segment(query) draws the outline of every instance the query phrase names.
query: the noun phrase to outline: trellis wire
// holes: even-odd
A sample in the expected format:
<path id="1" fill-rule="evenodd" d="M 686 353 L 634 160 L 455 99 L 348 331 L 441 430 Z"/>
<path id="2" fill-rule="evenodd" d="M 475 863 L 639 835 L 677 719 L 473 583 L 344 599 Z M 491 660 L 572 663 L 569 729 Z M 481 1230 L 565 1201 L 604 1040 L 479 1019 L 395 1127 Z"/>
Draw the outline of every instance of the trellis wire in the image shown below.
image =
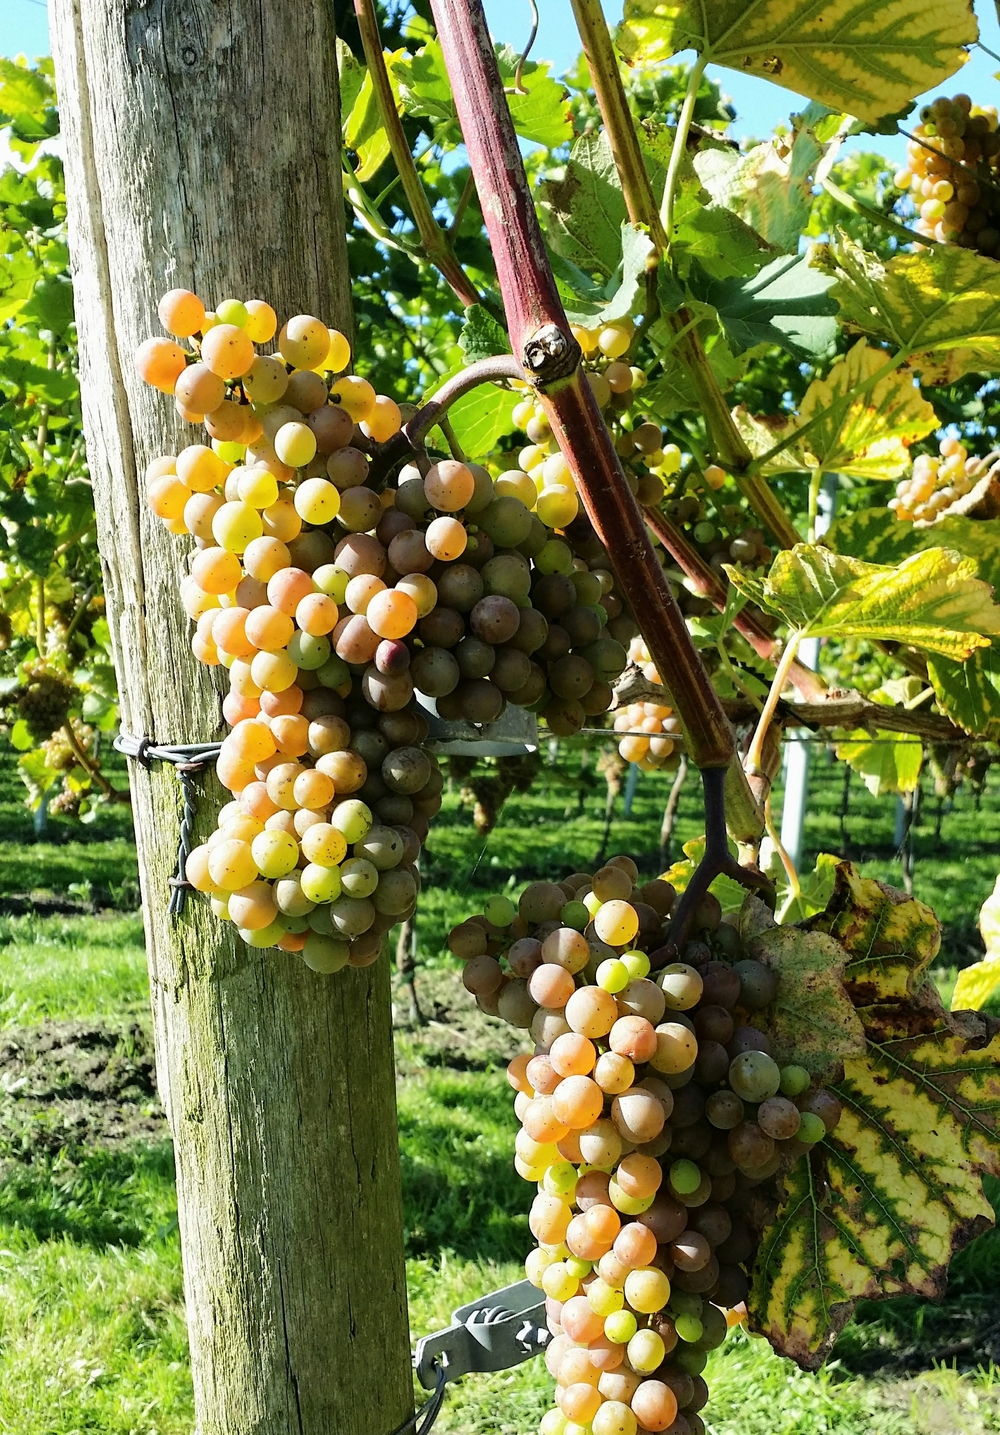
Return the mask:
<path id="1" fill-rule="evenodd" d="M 426 1435 L 435 1423 L 443 1405 L 446 1387 L 446 1373 L 443 1365 L 435 1361 L 437 1372 L 435 1389 L 429 1400 L 402 1424 L 392 1431 L 390 1435 Z"/>
<path id="2" fill-rule="evenodd" d="M 173 890 L 169 907 L 170 916 L 176 917 L 184 910 L 187 892 L 192 887 L 186 877 L 186 862 L 193 845 L 194 825 L 197 813 L 197 796 L 196 777 L 217 761 L 222 746 L 221 742 L 193 744 L 156 744 L 148 736 L 136 737 L 122 730 L 113 741 L 114 748 L 149 769 L 153 762 L 165 762 L 176 767 L 184 798 L 184 808 L 180 826 L 176 874 L 169 881 Z"/>

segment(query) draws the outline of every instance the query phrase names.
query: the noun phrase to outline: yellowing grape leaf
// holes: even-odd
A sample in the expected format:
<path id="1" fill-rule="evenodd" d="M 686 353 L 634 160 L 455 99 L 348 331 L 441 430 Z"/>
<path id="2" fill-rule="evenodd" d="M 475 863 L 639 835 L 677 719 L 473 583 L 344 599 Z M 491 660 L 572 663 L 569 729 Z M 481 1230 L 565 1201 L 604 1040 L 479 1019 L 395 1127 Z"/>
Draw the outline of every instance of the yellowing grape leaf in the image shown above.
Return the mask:
<path id="1" fill-rule="evenodd" d="M 838 867 L 834 889 L 824 912 L 809 921 L 810 929 L 829 933 L 851 954 L 844 977 L 853 1004 L 858 1007 L 912 996 L 923 984 L 927 970 L 940 948 L 940 925 L 930 908 L 916 899 L 874 879 L 863 878 L 850 863 L 844 862 Z"/>
<path id="2" fill-rule="evenodd" d="M 768 612 L 777 616 L 801 636 L 852 636 L 899 641 L 959 661 L 990 642 L 987 634 L 1000 633 L 1000 609 L 993 604 L 990 587 L 975 577 L 976 561 L 936 547 L 910 556 L 894 567 L 865 563 L 814 545 L 800 544 L 779 554 L 766 577 L 758 577 L 726 564 L 725 570 L 738 590 Z"/>
<path id="3" fill-rule="evenodd" d="M 894 371 L 850 401 L 845 396 L 866 384 L 887 362 L 885 352 L 870 348 L 863 337 L 835 364 L 825 379 L 814 379 L 801 402 L 799 425 L 814 424 L 803 440 L 817 457 L 819 468 L 860 478 L 889 480 L 899 478 L 909 466 L 908 445 L 930 433 L 938 424 L 933 406 L 923 398 L 910 375 Z"/>
<path id="4" fill-rule="evenodd" d="M 952 999 L 952 1010 L 980 1009 L 1000 988 L 1000 876 L 993 891 L 984 903 L 980 911 L 979 926 L 986 950 L 984 959 L 964 969 L 959 973 Z"/>
<path id="5" fill-rule="evenodd" d="M 877 797 L 887 793 L 910 793 L 916 788 L 923 760 L 923 740 L 915 734 L 876 730 L 874 734 L 864 729 L 859 729 L 837 743 L 835 750 L 838 759 L 845 762 L 862 777 L 869 792 Z"/>
<path id="6" fill-rule="evenodd" d="M 951 1254 L 992 1224 L 993 1211 L 982 1190 L 982 1174 L 1000 1175 L 1000 1036 L 1000 1025 L 971 1012 L 945 1013 L 933 985 L 925 980 L 913 996 L 909 983 L 918 982 L 939 937 L 929 931 L 927 908 L 847 870 L 826 918 L 848 950 L 847 987 L 855 964 L 868 975 L 859 992 L 878 998 L 859 1009 L 868 1045 L 866 1055 L 847 1058 L 843 1079 L 832 1086 L 845 1108 L 839 1126 L 780 1180 L 778 1215 L 766 1226 L 752 1275 L 750 1325 L 806 1368 L 818 1368 L 857 1300 L 915 1293 L 932 1299 L 944 1293 Z"/>
<path id="7" fill-rule="evenodd" d="M 957 725 L 971 734 L 993 741 L 1000 739 L 1000 645 L 994 643 L 988 648 L 980 649 L 966 662 L 956 662 L 940 657 L 928 657 L 928 672 L 940 710 Z"/>
<path id="8" fill-rule="evenodd" d="M 925 384 L 946 384 L 969 372 L 991 373 L 1000 370 L 1000 265 L 969 250 L 943 244 L 911 254 L 898 255 L 886 263 L 843 236 L 835 244 L 814 249 L 811 262 L 836 274 L 838 281 L 831 291 L 849 327 L 889 343 L 895 351 L 905 350 L 910 366 L 920 371 Z"/>
<path id="9" fill-rule="evenodd" d="M 781 1065 L 792 1063 L 802 1065 L 822 1084 L 841 1077 L 845 1059 L 865 1052 L 865 1039 L 862 1024 L 846 992 L 843 982 L 848 953 L 832 938 L 821 931 L 788 925 L 761 932 L 749 942 L 749 955 L 773 969 L 779 978 L 778 996 L 766 1012 L 756 1014 L 755 1022 L 769 1037 L 773 1057 Z"/>
<path id="10" fill-rule="evenodd" d="M 903 108 L 909 101 L 954 73 L 968 58 L 963 46 L 974 44 L 978 31 L 969 0 L 795 0 L 646 0 L 626 0 L 624 19 L 617 33 L 617 46 L 629 62 L 653 63 L 692 48 L 712 63 L 761 76 L 840 111 L 871 121 Z"/>

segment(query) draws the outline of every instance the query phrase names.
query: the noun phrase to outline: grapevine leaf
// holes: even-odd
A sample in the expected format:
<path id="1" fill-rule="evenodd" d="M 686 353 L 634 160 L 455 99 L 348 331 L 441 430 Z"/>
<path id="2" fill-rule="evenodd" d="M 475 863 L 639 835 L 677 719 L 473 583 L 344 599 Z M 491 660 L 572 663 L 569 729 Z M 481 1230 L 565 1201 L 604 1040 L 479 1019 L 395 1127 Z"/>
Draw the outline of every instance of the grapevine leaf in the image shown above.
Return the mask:
<path id="1" fill-rule="evenodd" d="M 898 0 L 888 7 L 875 0 L 715 0 L 708 6 L 701 0 L 626 0 L 624 20 L 617 33 L 618 47 L 629 62 L 651 64 L 687 49 L 695 49 L 709 62 L 760 76 L 838 110 L 871 122 L 900 107 L 958 70 L 968 56 L 962 46 L 974 44 L 978 31 L 968 0 Z"/>
<path id="2" fill-rule="evenodd" d="M 944 714 L 965 731 L 992 740 L 1000 739 L 1000 646 L 994 644 L 987 648 L 978 650 L 967 662 L 961 663 L 938 657 L 928 658 L 928 672 L 938 704 Z"/>
<path id="3" fill-rule="evenodd" d="M 843 1079 L 832 1087 L 845 1107 L 840 1124 L 783 1178 L 778 1216 L 767 1226 L 755 1264 L 750 1302 L 751 1326 L 767 1335 L 774 1347 L 808 1368 L 817 1368 L 859 1298 L 879 1299 L 904 1294 L 941 1297 L 952 1253 L 992 1224 L 992 1209 L 982 1190 L 981 1175 L 1000 1173 L 997 1125 L 1000 1114 L 1000 1039 L 997 1024 L 970 1012 L 948 1014 L 924 974 L 940 943 L 940 928 L 927 907 L 883 885 L 862 878 L 844 863 L 828 912 L 808 925 L 813 931 L 826 930 L 847 949 L 846 985 L 864 1026 L 868 1052 L 846 1059 Z"/>
<path id="4" fill-rule="evenodd" d="M 767 264 L 749 279 L 729 278 L 700 284 L 697 272 L 691 275 L 691 287 L 697 297 L 714 306 L 734 352 L 739 354 L 758 344 L 778 345 L 801 357 L 822 358 L 832 351 L 837 332 L 835 303 L 829 294 L 832 279 L 809 264 L 807 256 L 785 255 Z"/>
<path id="5" fill-rule="evenodd" d="M 749 955 L 773 969 L 779 980 L 778 993 L 772 1005 L 755 1019 L 771 1043 L 772 1055 L 780 1065 L 795 1063 L 808 1069 L 819 1084 L 841 1077 L 845 1059 L 865 1052 L 865 1038 L 861 1022 L 843 986 L 847 954 L 835 940 L 822 931 L 781 925 L 757 935 L 749 944 Z"/>
<path id="6" fill-rule="evenodd" d="M 779 440 L 787 439 L 787 446 L 770 456 L 760 471 L 765 477 L 780 473 L 808 471 L 818 466 L 818 461 L 808 448 L 808 440 L 797 440 L 795 420 L 785 412 L 761 417 L 750 414 L 743 404 L 733 410 L 732 416 L 735 424 L 752 455 L 756 458 L 770 452 Z"/>
<path id="7" fill-rule="evenodd" d="M 914 734 L 876 730 L 874 734 L 864 729 L 859 729 L 837 743 L 835 750 L 838 759 L 845 762 L 862 777 L 869 792 L 876 797 L 889 793 L 910 793 L 916 788 L 923 760 L 923 744 L 921 738 Z"/>
<path id="8" fill-rule="evenodd" d="M 1000 876 L 993 890 L 980 909 L 979 926 L 986 952 L 984 959 L 964 969 L 959 973 L 952 1000 L 952 1010 L 980 1009 L 1000 989 Z"/>
<path id="9" fill-rule="evenodd" d="M 711 202 L 711 198 L 692 168 L 680 184 L 673 214 L 674 226 L 671 250 L 677 271 L 684 279 L 695 281 L 698 265 L 712 278 L 723 279 L 754 275 L 774 249 L 736 213 L 724 205 Z"/>
<path id="10" fill-rule="evenodd" d="M 469 364 L 500 354 L 510 352 L 509 338 L 505 330 L 483 305 L 475 304 L 465 310 L 464 321 L 459 338 L 459 344 Z"/>
<path id="11" fill-rule="evenodd" d="M 621 231 L 621 258 L 618 267 L 596 299 L 579 299 L 565 305 L 567 317 L 571 323 L 592 327 L 597 327 L 628 316 L 644 288 L 644 279 L 647 259 L 654 248 L 646 232 L 624 222 Z M 678 302 L 683 295 L 678 294 Z"/>
<path id="12" fill-rule="evenodd" d="M 360 63 L 344 40 L 338 36 L 336 42 L 336 52 L 339 78 L 341 113 L 345 117 L 350 115 L 366 74 L 364 66 Z"/>
<path id="13" fill-rule="evenodd" d="M 343 135 L 345 147 L 357 154 L 356 177 L 364 183 L 376 173 L 389 154 L 389 141 L 382 120 L 370 73 L 366 72 L 351 109 L 343 123 Z"/>
<path id="14" fill-rule="evenodd" d="M 509 46 L 497 47 L 497 57 L 502 79 L 508 91 L 507 99 L 516 132 L 525 139 L 553 149 L 574 138 L 566 89 L 550 75 L 550 67 L 547 63 L 525 62 L 521 70 L 521 85 L 529 93 L 509 92 L 513 87 L 521 54 Z"/>
<path id="15" fill-rule="evenodd" d="M 520 396 L 512 391 L 499 388 L 492 384 L 484 384 L 472 390 L 454 403 L 447 412 L 452 429 L 462 448 L 471 459 L 482 459 L 488 456 L 501 437 L 509 433 L 513 425 L 512 414 Z"/>
<path id="16" fill-rule="evenodd" d="M 876 880 L 862 877 L 850 863 L 839 864 L 833 892 L 824 912 L 809 922 L 810 929 L 827 932 L 849 951 L 850 959 L 845 974 L 845 984 L 856 1008 L 913 996 L 923 984 L 928 968 L 940 949 L 940 925 L 928 906 Z"/>
<path id="17" fill-rule="evenodd" d="M 628 217 L 616 166 L 606 134 L 583 136 L 573 146 L 563 180 L 543 185 L 541 198 L 548 217 L 547 238 L 556 252 L 588 275 L 599 273 L 607 280 L 615 273 L 621 256 L 621 229 Z"/>
<path id="18" fill-rule="evenodd" d="M 898 521 L 893 511 L 886 508 L 860 509 L 835 521 L 823 538 L 825 544 L 839 554 L 878 564 L 894 565 L 916 549 L 913 525 Z"/>
<path id="19" fill-rule="evenodd" d="M 814 423 L 807 440 L 822 469 L 864 479 L 897 479 L 909 467 L 908 445 L 930 433 L 938 424 L 934 408 L 921 394 L 910 376 L 894 371 L 845 404 L 846 395 L 870 379 L 887 362 L 884 352 L 870 348 L 863 337 L 835 364 L 825 379 L 813 379 L 800 405 L 800 424 Z"/>
<path id="20" fill-rule="evenodd" d="M 836 872 L 841 860 L 836 854 L 818 853 L 813 871 L 799 873 L 799 893 L 793 897 L 789 892 L 787 881 L 778 883 L 777 900 L 782 924 L 802 921 L 824 910 L 833 892 Z"/>
<path id="21" fill-rule="evenodd" d="M 963 659 L 990 642 L 985 634 L 1000 633 L 1000 609 L 992 603 L 990 587 L 975 577 L 976 563 L 944 548 L 932 548 L 904 559 L 898 566 L 876 565 L 837 555 L 815 545 L 800 544 L 779 554 L 766 577 L 759 578 L 727 564 L 725 570 L 739 591 L 802 635 L 852 637 L 900 641 L 947 657 Z"/>
<path id="22" fill-rule="evenodd" d="M 813 202 L 811 176 L 828 146 L 817 137 L 815 128 L 829 113 L 824 106 L 810 105 L 803 114 L 792 116 L 793 136 L 790 146 L 786 136 L 753 146 L 744 155 L 723 147 L 700 150 L 693 161 L 696 171 L 715 202 L 730 208 L 772 245 L 789 254 L 797 255 L 800 235 L 806 229 Z"/>
<path id="23" fill-rule="evenodd" d="M 849 326 L 907 351 L 910 365 L 921 372 L 925 384 L 947 385 L 968 372 L 993 372 L 1000 368 L 1000 268 L 995 261 L 958 246 L 940 245 L 914 253 L 897 255 L 886 264 L 844 236 L 815 256 L 838 277 L 833 293 Z"/>

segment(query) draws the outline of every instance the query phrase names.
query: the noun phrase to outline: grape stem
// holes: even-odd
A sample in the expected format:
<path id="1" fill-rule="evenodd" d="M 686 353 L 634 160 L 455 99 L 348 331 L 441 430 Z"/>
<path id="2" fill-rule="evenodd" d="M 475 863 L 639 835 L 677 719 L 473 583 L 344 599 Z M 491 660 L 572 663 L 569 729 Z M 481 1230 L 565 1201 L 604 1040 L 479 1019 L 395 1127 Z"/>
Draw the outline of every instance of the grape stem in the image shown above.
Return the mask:
<path id="1" fill-rule="evenodd" d="M 661 568 L 581 362 L 581 352 L 568 323 L 551 268 L 480 0 L 432 0 L 432 10 L 493 252 L 511 340 L 569 466 L 594 531 L 605 546 L 623 592 L 634 612 L 641 614 L 646 640 L 680 719 L 691 754 L 698 767 L 715 767 L 731 773 L 729 819 L 739 840 L 750 840 L 763 830 L 763 814 L 742 771 L 732 731 Z"/>
<path id="2" fill-rule="evenodd" d="M 437 268 L 464 307 L 480 303 L 480 295 L 455 255 L 447 234 L 435 220 L 426 192 L 418 174 L 402 124 L 385 62 L 374 0 L 354 0 L 354 7 L 374 93 L 393 159 L 421 241 L 422 256 Z"/>
<path id="3" fill-rule="evenodd" d="M 665 944 L 649 954 L 651 970 L 657 970 L 678 959 L 696 910 L 715 879 L 721 875 L 728 876 L 749 890 L 760 891 L 769 902 L 773 902 L 774 888 L 769 879 L 755 867 L 740 865 L 729 850 L 726 819 L 726 772 L 721 769 L 702 769 L 705 821 L 705 849 L 701 860 L 679 901 L 669 927 Z"/>
<path id="4" fill-rule="evenodd" d="M 705 597 L 721 612 L 725 611 L 727 603 L 727 589 L 721 577 L 702 557 L 680 529 L 657 506 L 645 509 L 645 522 L 684 573 L 695 585 L 699 594 Z M 777 644 L 771 633 L 758 618 L 744 608 L 734 618 L 733 625 L 763 659 L 773 662 Z M 795 662 L 789 672 L 789 679 L 805 701 L 821 702 L 828 690 L 821 677 Z"/>
<path id="5" fill-rule="evenodd" d="M 617 170 L 631 223 L 647 229 L 658 261 L 669 249 L 668 232 L 674 192 L 704 65 L 700 60 L 692 72 L 690 113 L 678 121 L 664 196 L 666 223 L 657 206 L 600 0 L 572 0 L 574 14 L 590 70 L 601 115 Z M 706 426 L 713 459 L 734 475 L 737 486 L 780 547 L 792 547 L 799 540 L 793 525 L 763 478 L 747 470 L 753 458 L 739 431 L 697 331 L 698 320 L 685 305 L 665 319 L 673 336 L 659 358 L 674 349 L 691 379 Z M 649 328 L 648 314 L 642 329 Z"/>
<path id="6" fill-rule="evenodd" d="M 524 370 L 513 354 L 502 354 L 477 361 L 449 379 L 421 406 L 410 420 L 385 444 L 371 445 L 372 459 L 367 485 L 376 491 L 380 490 L 395 467 L 409 455 L 424 453 L 426 436 L 433 427 L 441 423 L 451 406 L 472 389 L 484 384 L 511 381 L 525 382 Z"/>

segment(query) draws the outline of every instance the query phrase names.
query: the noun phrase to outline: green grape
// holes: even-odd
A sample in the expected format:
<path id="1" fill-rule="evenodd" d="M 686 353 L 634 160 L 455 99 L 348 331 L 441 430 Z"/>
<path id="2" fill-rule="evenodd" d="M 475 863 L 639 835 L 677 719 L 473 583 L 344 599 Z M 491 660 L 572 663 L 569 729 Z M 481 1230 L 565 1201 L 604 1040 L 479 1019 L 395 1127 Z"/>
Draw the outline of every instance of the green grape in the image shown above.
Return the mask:
<path id="1" fill-rule="evenodd" d="M 331 646 L 329 638 L 325 636 L 315 636 L 297 629 L 287 645 L 288 654 L 298 667 L 306 671 L 320 671 L 331 659 Z"/>
<path id="2" fill-rule="evenodd" d="M 644 978 L 648 976 L 650 969 L 650 961 L 648 956 L 643 952 L 635 950 L 626 952 L 621 956 L 620 960 L 628 969 L 633 980 Z"/>
<path id="3" fill-rule="evenodd" d="M 747 1051 L 736 1057 L 731 1063 L 729 1073 L 729 1083 L 733 1091 L 744 1100 L 753 1103 L 759 1103 L 776 1094 L 780 1085 L 780 1070 L 772 1058 L 760 1051 Z"/>
<path id="4" fill-rule="evenodd" d="M 607 992 L 614 994 L 623 991 L 631 979 L 628 969 L 623 962 L 616 958 L 612 958 L 601 962 L 597 969 L 596 977 L 597 985 Z"/>
<path id="5" fill-rule="evenodd" d="M 510 899 L 504 896 L 494 896 L 487 901 L 484 907 L 484 914 L 487 920 L 494 926 L 501 928 L 507 928 L 512 923 L 517 915 L 517 907 Z"/>
<path id="6" fill-rule="evenodd" d="M 605 1320 L 604 1333 L 607 1339 L 617 1344 L 627 1344 L 637 1332 L 638 1324 L 635 1315 L 630 1311 L 620 1310 L 608 1315 Z"/>
<path id="7" fill-rule="evenodd" d="M 547 1167 L 541 1182 L 545 1195 L 564 1195 L 572 1200 L 572 1195 L 577 1188 L 577 1170 L 571 1161 L 553 1161 L 551 1167 Z"/>
<path id="8" fill-rule="evenodd" d="M 239 934 L 247 946 L 254 948 L 265 948 L 274 946 L 285 936 L 286 930 L 283 920 L 278 919 L 266 927 L 259 929 L 253 929 L 239 928 Z"/>
<path id="9" fill-rule="evenodd" d="M 584 1279 L 590 1273 L 593 1268 L 593 1263 L 584 1259 L 570 1255 L 566 1257 L 565 1262 L 566 1267 L 569 1272 L 579 1280 Z"/>
<path id="10" fill-rule="evenodd" d="M 322 686 L 331 689 L 338 689 L 350 680 L 351 676 L 350 669 L 346 662 L 333 653 L 322 666 L 316 670 L 316 676 Z"/>
<path id="11" fill-rule="evenodd" d="M 340 831 L 349 845 L 359 842 L 366 836 L 373 824 L 371 809 L 363 802 L 357 799 L 348 799 L 336 805 L 330 817 L 330 824 Z"/>
<path id="12" fill-rule="evenodd" d="M 675 1329 L 680 1340 L 693 1344 L 701 1340 L 704 1332 L 703 1322 L 697 1315 L 682 1313 L 677 1316 L 674 1322 Z"/>
<path id="13" fill-rule="evenodd" d="M 545 574 L 559 573 L 568 576 L 573 570 L 573 554 L 571 549 L 564 541 L 557 539 L 549 539 L 534 559 L 535 566 L 540 573 Z"/>
<path id="14" fill-rule="evenodd" d="M 240 328 L 245 326 L 249 317 L 249 312 L 243 303 L 234 299 L 225 299 L 216 306 L 215 312 L 220 323 L 233 325 Z"/>
<path id="15" fill-rule="evenodd" d="M 799 1129 L 796 1138 L 804 1144 L 811 1145 L 820 1140 L 826 1135 L 826 1128 L 821 1118 L 811 1112 L 804 1112 L 801 1116 Z"/>
<path id="16" fill-rule="evenodd" d="M 807 1090 L 810 1083 L 810 1074 L 803 1066 L 789 1065 L 781 1068 L 780 1078 L 780 1090 L 783 1095 L 790 1098 L 797 1097 Z"/>
<path id="17" fill-rule="evenodd" d="M 671 1163 L 669 1175 L 670 1183 L 677 1192 L 684 1195 L 693 1194 L 698 1188 L 701 1183 L 702 1177 L 701 1171 L 695 1163 L 686 1159 L 681 1159 Z"/>
<path id="18" fill-rule="evenodd" d="M 485 532 L 497 547 L 514 548 L 527 539 L 532 529 L 531 512 L 518 498 L 509 496 L 495 498 L 478 516 L 479 527 Z"/>
<path id="19" fill-rule="evenodd" d="M 334 564 L 324 564 L 315 570 L 312 576 L 318 591 L 332 598 L 339 604 L 343 604 L 345 600 L 347 587 L 351 576 Z"/>
<path id="20" fill-rule="evenodd" d="M 314 932 L 307 939 L 302 951 L 302 957 L 306 965 L 315 971 L 324 974 L 338 972 L 347 965 L 350 950 L 348 942 L 325 935 Z"/>
<path id="21" fill-rule="evenodd" d="M 560 911 L 559 919 L 563 926 L 568 927 L 580 932 L 584 931 L 591 919 L 590 912 L 582 902 L 573 901 L 566 904 Z"/>

